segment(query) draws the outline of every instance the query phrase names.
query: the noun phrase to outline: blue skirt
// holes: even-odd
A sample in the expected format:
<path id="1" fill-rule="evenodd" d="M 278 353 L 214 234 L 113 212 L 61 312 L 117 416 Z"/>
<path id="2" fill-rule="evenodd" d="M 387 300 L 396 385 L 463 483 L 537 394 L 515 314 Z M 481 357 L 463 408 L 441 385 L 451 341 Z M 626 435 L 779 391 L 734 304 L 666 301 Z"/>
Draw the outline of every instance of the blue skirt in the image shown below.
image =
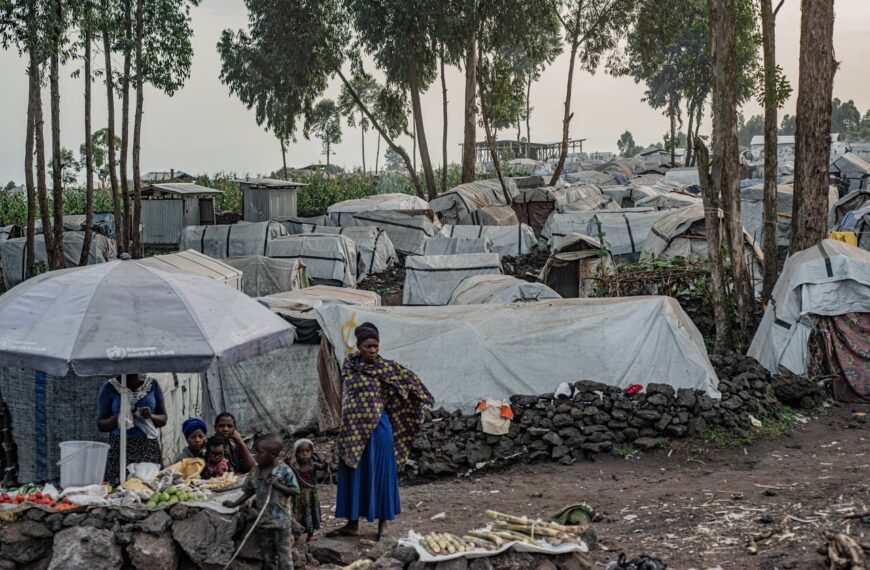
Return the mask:
<path id="1" fill-rule="evenodd" d="M 369 521 L 380 520 L 391 521 L 401 512 L 397 468 L 392 426 L 386 412 L 384 411 L 364 450 L 359 463 L 356 469 L 350 468 L 340 459 L 338 469 L 337 491 L 335 516 L 353 521 L 365 518 Z"/>

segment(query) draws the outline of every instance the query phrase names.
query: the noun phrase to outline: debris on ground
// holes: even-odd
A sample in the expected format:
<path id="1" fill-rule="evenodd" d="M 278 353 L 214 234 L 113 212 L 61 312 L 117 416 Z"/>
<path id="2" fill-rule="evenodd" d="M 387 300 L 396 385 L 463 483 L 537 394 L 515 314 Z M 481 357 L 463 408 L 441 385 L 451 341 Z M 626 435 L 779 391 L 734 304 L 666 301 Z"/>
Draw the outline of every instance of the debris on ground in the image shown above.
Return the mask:
<path id="1" fill-rule="evenodd" d="M 369 275 L 363 281 L 358 284 L 358 288 L 374 292 L 381 296 L 382 305 L 387 306 L 400 306 L 403 302 L 403 292 L 405 280 L 405 256 L 398 253 L 398 259 L 392 266 L 382 273 Z"/>

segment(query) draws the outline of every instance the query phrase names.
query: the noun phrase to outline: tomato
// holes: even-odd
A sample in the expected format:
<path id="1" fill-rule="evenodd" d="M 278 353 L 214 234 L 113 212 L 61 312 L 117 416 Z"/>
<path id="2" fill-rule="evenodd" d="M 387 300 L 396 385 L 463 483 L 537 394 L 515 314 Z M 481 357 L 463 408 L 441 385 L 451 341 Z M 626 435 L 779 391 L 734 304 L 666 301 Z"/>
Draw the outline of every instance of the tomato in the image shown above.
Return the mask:
<path id="1" fill-rule="evenodd" d="M 17 503 L 21 503 L 25 501 L 26 500 L 26 496 L 24 494 L 20 493 L 18 493 L 15 498 L 15 500 Z"/>

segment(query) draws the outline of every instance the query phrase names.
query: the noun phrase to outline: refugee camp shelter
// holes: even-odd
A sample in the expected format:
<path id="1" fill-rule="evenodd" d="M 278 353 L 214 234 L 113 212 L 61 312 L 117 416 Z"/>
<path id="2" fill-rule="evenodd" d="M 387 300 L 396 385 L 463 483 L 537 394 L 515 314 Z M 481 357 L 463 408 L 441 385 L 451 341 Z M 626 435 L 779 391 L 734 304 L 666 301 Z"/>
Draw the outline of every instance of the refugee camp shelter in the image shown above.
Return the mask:
<path id="1" fill-rule="evenodd" d="M 476 275 L 497 275 L 502 273 L 499 257 L 493 253 L 483 254 L 436 255 L 428 256 L 410 256 L 406 258 L 405 268 L 406 274 L 403 292 L 403 305 L 447 305 L 453 292 L 465 278 Z"/>
<path id="2" fill-rule="evenodd" d="M 437 235 L 441 226 L 435 219 L 433 212 L 428 210 L 382 210 L 366 211 L 349 216 L 341 214 L 343 224 L 350 227 L 357 226 L 364 226 L 375 227 L 385 232 L 389 238 L 397 252 L 408 255 L 423 255 L 426 240 Z"/>
<path id="3" fill-rule="evenodd" d="M 330 218 L 334 224 L 339 226 L 348 225 L 348 221 L 357 214 L 386 210 L 425 210 L 429 208 L 429 204 L 421 198 L 411 195 L 399 193 L 389 193 L 385 194 L 378 194 L 359 199 L 348 200 L 334 204 L 328 207 L 327 211 Z"/>
<path id="4" fill-rule="evenodd" d="M 466 254 L 489 253 L 493 253 L 493 245 L 490 239 L 486 237 L 476 238 L 451 238 L 438 236 L 429 239 L 425 242 L 424 255 L 447 255 Z"/>
<path id="5" fill-rule="evenodd" d="M 596 286 L 597 280 L 601 275 L 614 271 L 615 267 L 611 252 L 596 239 L 579 233 L 571 233 L 556 240 L 554 250 L 549 257 L 541 273 L 540 281 L 564 298 L 590 297 Z"/>
<path id="6" fill-rule="evenodd" d="M 830 172 L 840 177 L 841 179 L 848 180 L 848 190 L 864 189 L 868 188 L 868 178 L 870 178 L 870 164 L 862 158 L 852 152 L 848 152 L 832 160 Z"/>
<path id="7" fill-rule="evenodd" d="M 306 265 L 299 259 L 290 259 L 272 258 L 260 255 L 251 255 L 223 259 L 225 263 L 242 274 L 240 290 L 250 297 L 257 297 L 296 290 L 309 286 L 310 280 Z"/>
<path id="8" fill-rule="evenodd" d="M 269 220 L 280 223 L 285 226 L 289 235 L 305 233 L 315 233 L 314 229 L 318 227 L 331 226 L 335 225 L 327 215 L 310 217 L 290 216 L 275 217 Z"/>
<path id="9" fill-rule="evenodd" d="M 547 186 L 521 189 L 511 205 L 516 214 L 518 220 L 530 226 L 538 237 L 548 217 L 555 211 L 561 211 L 566 205 L 589 198 L 593 202 L 586 202 L 587 209 L 595 209 L 602 206 L 611 200 L 604 195 L 599 187 L 593 184 L 576 184 L 568 186 L 558 187 Z"/>
<path id="10" fill-rule="evenodd" d="M 290 181 L 268 178 L 247 178 L 234 180 L 239 185 L 243 200 L 243 220 L 247 222 L 259 222 L 268 221 L 273 218 L 297 215 L 297 192 L 307 184 Z"/>
<path id="11" fill-rule="evenodd" d="M 243 272 L 233 267 L 227 263 L 213 258 L 191 249 L 173 253 L 153 256 L 142 259 L 140 263 L 163 270 L 176 270 L 207 277 L 225 284 L 236 290 L 242 291 Z"/>
<path id="12" fill-rule="evenodd" d="M 582 378 L 624 388 L 632 384 L 666 383 L 675 388 L 699 389 L 718 399 L 718 380 L 707 354 L 702 336 L 674 298 L 649 295 L 645 297 L 553 300 L 529 303 L 465 305 L 440 307 L 354 307 L 332 304 L 316 308 L 318 319 L 340 362 L 355 347 L 346 335 L 347 323 L 373 322 L 380 330 L 381 355 L 405 364 L 424 379 L 438 407 L 467 411 L 484 398 L 508 398 L 517 394 L 551 393 L 563 382 L 573 383 Z"/>
<path id="13" fill-rule="evenodd" d="M 472 305 L 488 303 L 509 303 L 541 301 L 555 299 L 562 299 L 560 295 L 545 285 L 538 283 L 532 283 L 507 275 L 476 275 L 464 279 L 453 292 L 448 305 Z"/>
<path id="14" fill-rule="evenodd" d="M 484 226 L 462 225 L 446 225 L 441 228 L 439 235 L 450 238 L 473 239 L 488 238 L 492 243 L 492 252 L 498 254 L 500 258 L 504 256 L 514 256 L 528 254 L 539 246 L 531 227 L 523 223 L 513 226 Z"/>
<path id="15" fill-rule="evenodd" d="M 870 203 L 860 209 L 849 211 L 838 225 L 837 230 L 845 232 L 854 232 L 858 246 L 865 250 L 870 251 Z"/>
<path id="16" fill-rule="evenodd" d="M 26 274 L 27 244 L 26 238 L 15 238 L 0 242 L 0 266 L 2 270 L 5 288 L 9 289 L 22 282 Z M 88 265 L 110 261 L 116 258 L 116 249 L 114 241 L 102 235 L 94 233 L 92 238 L 88 260 Z M 63 240 L 65 264 L 67 268 L 77 267 L 84 244 L 84 232 L 71 232 L 64 232 Z M 43 234 L 34 236 L 35 262 L 47 265 L 47 256 Z"/>
<path id="17" fill-rule="evenodd" d="M 237 224 L 209 226 L 190 226 L 183 229 L 179 243 L 179 250 L 185 250 L 192 249 L 216 259 L 254 255 L 266 255 L 268 244 L 273 240 L 287 235 L 286 229 L 280 223 L 268 222 L 246 223 L 242 222 Z"/>
<path id="18" fill-rule="evenodd" d="M 807 373 L 809 355 L 808 344 L 815 330 L 820 330 L 829 338 L 830 347 L 827 357 L 845 370 L 851 368 L 839 381 L 840 394 L 845 396 L 850 391 L 862 395 L 865 402 L 870 401 L 870 394 L 866 393 L 867 380 L 867 339 L 860 334 L 870 320 L 870 253 L 842 242 L 826 239 L 819 244 L 789 257 L 775 286 L 761 322 L 747 353 L 775 375 L 783 368 L 796 374 Z M 853 380 L 864 385 L 851 388 Z"/>
<path id="19" fill-rule="evenodd" d="M 0 242 L 2 242 L 12 238 L 20 237 L 21 229 L 19 226 L 13 225 L 9 225 L 0 227 Z"/>
<path id="20" fill-rule="evenodd" d="M 197 226 L 212 225 L 216 223 L 215 197 L 222 195 L 223 191 L 194 184 L 177 182 L 153 184 L 142 189 L 142 240 L 145 245 L 164 246 L 177 244 L 184 228 L 188 226 Z"/>
<path id="21" fill-rule="evenodd" d="M 744 228 L 763 248 L 763 203 L 764 189 L 763 184 L 758 184 L 741 190 L 741 214 Z M 783 247 L 788 247 L 789 243 L 793 201 L 793 184 L 777 184 L 777 224 L 778 246 Z M 829 210 L 836 204 L 839 198 L 837 187 L 829 187 L 828 196 L 828 206 Z"/>
<path id="22" fill-rule="evenodd" d="M 429 203 L 429 207 L 434 211 L 441 223 L 446 224 L 454 224 L 471 223 L 467 221 L 475 211 L 493 206 L 509 206 L 518 193 L 518 189 L 514 180 L 510 178 L 505 178 L 506 194 L 498 179 L 481 180 L 462 184 L 440 194 Z"/>
<path id="23" fill-rule="evenodd" d="M 274 258 L 302 260 L 307 268 L 309 276 L 315 284 L 333 285 L 354 288 L 360 279 L 358 255 L 354 242 L 346 236 L 334 234 L 300 234 L 291 236 L 283 236 L 270 241 L 267 248 L 266 256 Z"/>
<path id="24" fill-rule="evenodd" d="M 604 243 L 614 256 L 630 262 L 637 261 L 648 234 L 654 223 L 669 211 L 658 211 L 651 208 L 633 208 L 627 209 L 554 213 L 550 218 L 542 231 L 542 238 L 548 240 L 551 248 L 555 246 L 557 238 L 562 238 L 571 233 L 580 233 L 598 239 L 598 235 L 604 235 Z"/>
<path id="25" fill-rule="evenodd" d="M 858 210 L 870 206 L 870 189 L 857 189 L 850 192 L 838 200 L 831 209 L 829 215 L 829 228 L 834 229 L 842 222 L 848 212 Z"/>

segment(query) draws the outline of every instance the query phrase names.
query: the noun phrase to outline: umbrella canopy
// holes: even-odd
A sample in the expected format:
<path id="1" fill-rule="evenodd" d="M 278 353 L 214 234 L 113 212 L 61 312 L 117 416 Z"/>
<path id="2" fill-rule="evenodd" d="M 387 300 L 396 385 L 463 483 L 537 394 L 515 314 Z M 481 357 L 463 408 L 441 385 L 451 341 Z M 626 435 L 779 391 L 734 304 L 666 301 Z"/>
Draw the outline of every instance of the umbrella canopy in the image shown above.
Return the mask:
<path id="1" fill-rule="evenodd" d="M 64 376 L 71 370 L 78 375 L 108 375 L 144 372 L 203 372 L 217 359 L 225 366 L 293 343 L 294 328 L 250 297 L 208 278 L 177 271 L 159 269 L 133 260 L 118 260 L 102 264 L 45 273 L 21 284 L 0 297 L 0 366 L 36 369 L 57 376 Z"/>

